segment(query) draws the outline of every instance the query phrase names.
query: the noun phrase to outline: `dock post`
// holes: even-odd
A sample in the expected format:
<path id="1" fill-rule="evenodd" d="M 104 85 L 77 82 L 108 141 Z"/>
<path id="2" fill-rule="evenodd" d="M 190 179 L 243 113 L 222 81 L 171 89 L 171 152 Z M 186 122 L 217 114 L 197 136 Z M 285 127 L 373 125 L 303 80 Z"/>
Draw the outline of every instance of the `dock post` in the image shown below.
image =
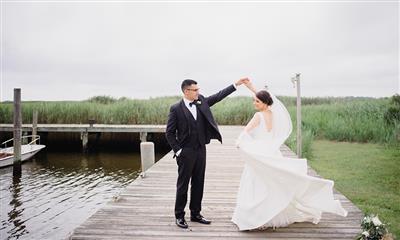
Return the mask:
<path id="1" fill-rule="evenodd" d="M 22 135 L 21 144 L 23 145 L 28 144 L 28 138 L 26 136 L 30 135 L 29 134 L 28 132 L 24 131 L 22 131 Z"/>
<path id="2" fill-rule="evenodd" d="M 298 158 L 301 158 L 302 156 L 302 133 L 301 129 L 302 125 L 301 110 L 301 101 L 300 82 L 300 74 L 296 74 L 297 82 L 296 80 L 297 95 L 297 99 L 296 103 L 297 107 L 297 152 Z"/>
<path id="3" fill-rule="evenodd" d="M 146 142 L 147 140 L 147 132 L 140 132 L 140 138 L 141 142 Z"/>
<path id="4" fill-rule="evenodd" d="M 21 175 L 21 129 L 22 125 L 21 106 L 21 89 L 19 88 L 14 88 L 14 115 L 13 120 L 14 124 L 13 137 L 14 137 L 13 144 L 13 151 L 14 155 L 13 164 L 13 173 L 14 177 L 22 176 Z"/>
<path id="5" fill-rule="evenodd" d="M 33 115 L 32 128 L 32 132 L 33 138 L 34 140 L 37 134 L 37 130 L 38 116 L 38 111 L 36 110 L 34 110 Z M 36 141 L 31 144 L 37 144 Z"/>
<path id="6" fill-rule="evenodd" d="M 82 148 L 83 152 L 87 152 L 88 140 L 88 131 L 86 130 L 85 132 L 81 132 Z"/>
<path id="7" fill-rule="evenodd" d="M 297 84 L 295 86 L 297 90 L 296 107 L 297 130 L 296 138 L 297 146 L 297 157 L 300 158 L 302 157 L 302 133 L 301 129 L 302 125 L 301 112 L 301 100 L 300 81 L 300 73 L 297 73 L 292 79 L 293 84 Z"/>
<path id="8" fill-rule="evenodd" d="M 155 162 L 155 156 L 154 143 L 152 142 L 141 142 L 140 146 L 141 160 L 141 165 L 142 171 L 140 175 L 143 179 L 145 176 L 145 171 L 151 167 Z"/>

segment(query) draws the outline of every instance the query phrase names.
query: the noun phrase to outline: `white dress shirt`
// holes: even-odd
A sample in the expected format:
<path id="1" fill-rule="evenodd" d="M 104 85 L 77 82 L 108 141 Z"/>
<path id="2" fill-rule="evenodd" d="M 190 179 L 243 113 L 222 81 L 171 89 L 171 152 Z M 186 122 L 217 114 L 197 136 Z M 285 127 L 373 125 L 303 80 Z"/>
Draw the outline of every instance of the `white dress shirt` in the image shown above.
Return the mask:
<path id="1" fill-rule="evenodd" d="M 193 103 L 190 107 L 190 103 L 193 102 L 189 100 L 184 97 L 183 99 L 185 104 L 185 105 L 191 113 L 193 116 L 196 121 L 197 119 L 197 106 L 194 104 Z"/>

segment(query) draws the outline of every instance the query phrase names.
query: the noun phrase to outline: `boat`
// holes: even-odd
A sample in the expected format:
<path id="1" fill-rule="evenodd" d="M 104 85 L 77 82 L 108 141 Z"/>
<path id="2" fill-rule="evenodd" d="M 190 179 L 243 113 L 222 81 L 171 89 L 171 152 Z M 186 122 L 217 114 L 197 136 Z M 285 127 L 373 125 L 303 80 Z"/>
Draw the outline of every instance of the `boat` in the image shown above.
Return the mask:
<path id="1" fill-rule="evenodd" d="M 40 136 L 38 135 L 29 135 L 27 136 L 22 136 L 22 140 L 31 138 L 31 142 L 27 144 L 21 144 L 21 162 L 31 159 L 32 157 L 42 149 L 45 148 L 45 145 L 41 145 L 40 142 Z M 3 142 L 0 146 L 3 147 L 4 145 L 4 148 L 0 148 L 0 168 L 8 166 L 13 165 L 14 157 L 14 147 L 7 147 L 7 143 L 13 142 L 13 138 Z"/>

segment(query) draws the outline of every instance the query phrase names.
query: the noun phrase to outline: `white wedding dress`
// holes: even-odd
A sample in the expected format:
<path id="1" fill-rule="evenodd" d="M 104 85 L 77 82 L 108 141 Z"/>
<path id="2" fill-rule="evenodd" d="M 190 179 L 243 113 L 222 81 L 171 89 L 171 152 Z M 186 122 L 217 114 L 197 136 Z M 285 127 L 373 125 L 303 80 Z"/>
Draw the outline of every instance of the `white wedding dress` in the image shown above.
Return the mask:
<path id="1" fill-rule="evenodd" d="M 340 201 L 333 198 L 333 181 L 307 175 L 307 160 L 284 157 L 280 151 L 280 147 L 289 136 L 292 130 L 292 126 L 290 116 L 285 107 L 276 97 L 271 94 L 274 102 L 271 107 L 272 115 L 272 130 L 268 131 L 265 124 L 265 120 L 261 112 L 256 113 L 254 117 L 259 119 L 259 124 L 248 132 L 243 130 L 237 141 L 237 145 L 243 154 L 246 160 L 240 183 L 235 210 L 233 214 L 232 221 L 238 226 L 239 230 L 264 229 L 270 227 L 283 227 L 295 222 L 311 222 L 316 224 L 320 221 L 322 212 L 328 212 L 347 217 L 347 212 L 341 205 Z"/>

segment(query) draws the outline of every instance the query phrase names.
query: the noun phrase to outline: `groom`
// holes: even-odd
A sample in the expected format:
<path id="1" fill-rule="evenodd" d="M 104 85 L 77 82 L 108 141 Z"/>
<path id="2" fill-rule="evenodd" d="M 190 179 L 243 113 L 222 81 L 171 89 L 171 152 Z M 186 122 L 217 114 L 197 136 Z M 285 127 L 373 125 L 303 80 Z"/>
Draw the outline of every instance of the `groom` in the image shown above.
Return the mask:
<path id="1" fill-rule="evenodd" d="M 187 195 L 189 182 L 191 179 L 191 197 L 190 201 L 191 221 L 198 222 L 204 224 L 212 223 L 200 214 L 203 194 L 205 169 L 206 167 L 206 144 L 210 143 L 210 139 L 217 139 L 222 143 L 222 138 L 210 109 L 210 107 L 222 100 L 236 90 L 236 87 L 249 81 L 247 78 L 242 78 L 233 84 L 215 94 L 208 97 L 199 94 L 199 89 L 196 81 L 189 79 L 184 80 L 181 85 L 181 89 L 184 95 L 182 100 L 171 106 L 166 129 L 166 137 L 169 144 L 174 152 L 178 167 L 178 173 L 175 209 L 176 225 L 182 228 L 189 228 L 184 217 L 185 213 L 184 209 L 187 202 Z"/>

